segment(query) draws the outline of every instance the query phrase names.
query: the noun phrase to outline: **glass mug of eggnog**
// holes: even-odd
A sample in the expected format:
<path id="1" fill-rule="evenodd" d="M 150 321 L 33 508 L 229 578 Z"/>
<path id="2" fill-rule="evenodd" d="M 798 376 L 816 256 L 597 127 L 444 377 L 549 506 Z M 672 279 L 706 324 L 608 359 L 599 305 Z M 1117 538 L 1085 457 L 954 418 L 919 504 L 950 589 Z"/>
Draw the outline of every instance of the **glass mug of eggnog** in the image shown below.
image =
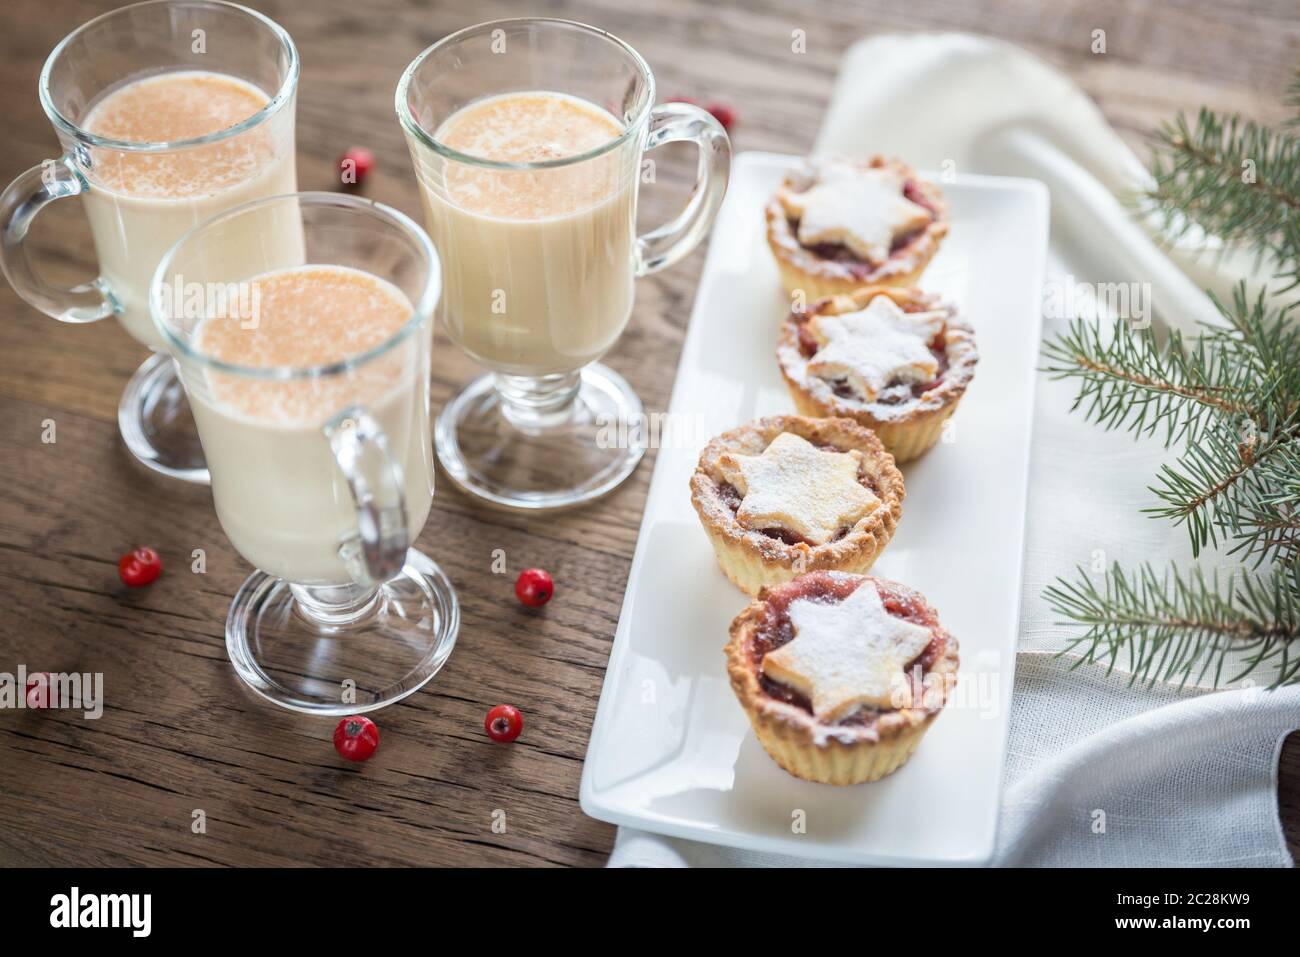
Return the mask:
<path id="1" fill-rule="evenodd" d="M 632 472 L 643 453 L 641 403 L 624 380 L 597 362 L 620 338 L 632 311 L 635 279 L 671 265 L 691 251 L 708 232 L 726 190 L 731 149 L 724 129 L 707 112 L 681 102 L 656 106 L 653 73 L 638 53 L 613 35 L 582 24 L 552 19 L 515 19 L 487 23 L 454 33 L 427 49 L 407 67 L 396 92 L 396 109 L 411 151 L 428 227 L 443 264 L 443 296 L 438 310 L 450 338 L 490 373 L 475 380 L 448 403 L 436 423 L 435 442 L 440 462 L 457 485 L 491 503 L 520 510 L 567 507 L 613 490 Z M 676 219 L 640 237 L 635 233 L 638 188 L 654 174 L 646 152 L 677 140 L 697 144 L 699 165 L 691 199 Z"/>
<path id="2" fill-rule="evenodd" d="M 14 289 L 31 305 L 58 320 L 80 324 L 115 316 L 130 335 L 153 351 L 162 348 L 149 314 L 148 285 L 163 254 L 187 229 L 218 212 L 254 198 L 292 192 L 296 187 L 293 122 L 299 60 L 290 36 L 274 22 L 250 9 L 213 0 L 160 0 L 127 6 L 93 19 L 66 37 L 49 56 L 39 80 L 39 97 L 65 152 L 19 176 L 0 196 L 0 264 Z M 119 427 L 130 451 L 149 468 L 173 477 L 204 483 L 208 476 L 188 409 L 169 357 L 158 351 L 132 377 L 119 404 Z M 72 289 L 53 286 L 33 268 L 24 241 L 34 216 L 50 202 L 69 196 L 82 197 L 100 270 L 98 278 Z M 260 224 L 249 222 L 248 242 L 261 241 Z M 291 241 L 291 237 L 266 237 L 266 242 Z"/>
<path id="3" fill-rule="evenodd" d="M 238 675 L 253 690 L 283 707 L 318 714 L 348 714 L 383 707 L 417 690 L 439 670 L 454 645 L 460 615 L 454 590 L 437 564 L 411 546 L 428 518 L 435 483 L 429 412 L 433 313 L 441 290 L 438 257 L 426 233 L 405 215 L 365 199 L 330 193 L 304 193 L 258 200 L 227 211 L 186 233 L 160 262 L 151 287 L 153 322 L 179 369 L 208 465 L 217 517 L 235 549 L 256 568 L 234 598 L 226 623 L 227 648 Z M 246 242 L 254 228 L 265 241 Z"/>

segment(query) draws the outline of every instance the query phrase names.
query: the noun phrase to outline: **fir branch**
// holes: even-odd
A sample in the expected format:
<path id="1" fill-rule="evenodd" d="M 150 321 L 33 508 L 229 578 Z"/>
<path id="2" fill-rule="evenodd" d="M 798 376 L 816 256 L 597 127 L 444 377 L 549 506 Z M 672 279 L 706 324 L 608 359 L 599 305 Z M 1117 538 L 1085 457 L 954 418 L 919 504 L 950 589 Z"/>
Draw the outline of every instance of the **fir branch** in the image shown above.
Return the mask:
<path id="1" fill-rule="evenodd" d="M 1210 327 L 1190 346 L 1174 331 L 1162 348 L 1149 331 L 1134 332 L 1120 320 L 1105 337 L 1097 325 L 1075 320 L 1068 331 L 1045 344 L 1046 371 L 1055 378 L 1076 378 L 1080 386 L 1073 407 L 1107 429 L 1125 427 L 1138 437 L 1154 433 L 1163 423 L 1166 448 L 1181 440 L 1186 449 L 1178 461 L 1161 467 L 1153 491 L 1165 504 L 1145 510 L 1149 514 L 1187 525 L 1195 554 L 1207 545 L 1237 539 L 1233 550 L 1258 564 L 1272 556 L 1290 564 L 1294 548 L 1288 508 L 1300 508 L 1300 493 L 1268 497 L 1284 485 L 1277 478 L 1292 467 L 1300 439 L 1300 333 L 1287 324 L 1287 309 L 1272 308 L 1262 293 L 1251 299 L 1243 285 L 1236 288 L 1231 305 L 1215 302 L 1228 321 L 1226 328 Z"/>
<path id="2" fill-rule="evenodd" d="M 1224 360 L 1234 364 L 1247 363 L 1251 368 L 1246 372 L 1256 383 L 1256 400 L 1261 403 L 1268 401 L 1281 405 L 1285 413 L 1300 402 L 1300 327 L 1290 324 L 1288 317 L 1296 303 L 1280 308 L 1272 306 L 1262 288 L 1252 300 L 1243 282 L 1234 287 L 1232 303 L 1226 306 L 1211 292 L 1210 297 L 1219 311 L 1228 320 L 1229 328 L 1206 327 L 1202 334 L 1203 341 L 1223 354 Z"/>
<path id="3" fill-rule="evenodd" d="M 1163 349 L 1149 332 L 1131 332 L 1121 321 L 1106 338 L 1098 327 L 1078 322 L 1044 347 L 1052 376 L 1079 380 L 1075 408 L 1106 428 L 1125 427 L 1139 437 L 1164 427 L 1166 448 L 1181 439 L 1180 456 L 1160 469 L 1152 489 L 1162 503 L 1144 511 L 1188 527 L 1195 555 L 1208 545 L 1220 545 L 1250 567 L 1221 587 L 1217 573 L 1208 582 L 1198 566 L 1185 573 L 1172 565 L 1161 576 L 1149 564 L 1128 575 L 1117 565 L 1098 582 L 1080 570 L 1076 582 L 1059 579 L 1044 595 L 1060 616 L 1086 629 L 1069 647 L 1086 649 L 1086 661 L 1127 657 L 1135 680 L 1222 680 L 1230 652 L 1245 662 L 1235 681 L 1265 663 L 1275 669 L 1275 684 L 1300 682 L 1300 501 L 1300 327 L 1290 316 L 1300 301 L 1277 309 L 1261 290 L 1251 297 L 1242 283 L 1228 304 L 1214 300 L 1228 324 L 1203 329 L 1192 344 L 1173 333 Z M 1146 194 L 1175 240 L 1196 226 L 1229 244 L 1252 246 L 1294 288 L 1300 284 L 1300 141 L 1292 133 L 1276 133 L 1234 116 L 1223 118 L 1202 109 L 1194 128 L 1181 115 L 1162 131 L 1153 170 L 1155 186 Z M 1300 111 L 1300 71 L 1287 98 Z"/>
<path id="4" fill-rule="evenodd" d="M 1300 443 L 1294 442 L 1279 451 L 1260 467 L 1258 477 L 1260 492 L 1254 500 L 1247 499 L 1243 504 L 1236 533 L 1237 543 L 1229 554 L 1241 553 L 1245 559 L 1258 563 L 1270 559 L 1285 567 L 1300 568 Z"/>
<path id="5" fill-rule="evenodd" d="M 1125 657 L 1134 681 L 1172 681 L 1201 683 L 1210 675 L 1215 686 L 1222 684 L 1230 652 L 1241 654 L 1241 668 L 1226 680 L 1239 681 L 1265 663 L 1276 667 L 1274 686 L 1300 681 L 1300 658 L 1290 653 L 1300 634 L 1300 580 L 1280 569 L 1260 578 L 1249 576 L 1230 579 L 1222 590 L 1217 572 L 1208 581 L 1199 566 L 1185 574 L 1172 564 L 1161 575 L 1148 563 L 1129 575 L 1116 563 L 1099 583 L 1081 567 L 1074 582 L 1059 578 L 1043 594 L 1055 612 L 1067 619 L 1059 624 L 1084 624 L 1088 630 L 1068 644 L 1066 653 L 1082 649 L 1082 661 L 1108 660 L 1112 668 Z"/>
<path id="6" fill-rule="evenodd" d="M 1251 418 L 1255 413 L 1241 367 L 1225 361 L 1224 351 L 1210 351 L 1203 340 L 1188 350 L 1179 334 L 1173 332 L 1162 349 L 1149 332 L 1131 333 L 1125 321 L 1119 319 L 1107 337 L 1097 325 L 1075 319 L 1068 331 L 1045 344 L 1046 372 L 1055 379 L 1078 378 L 1080 388 L 1072 409 L 1085 408 L 1085 417 L 1109 430 L 1123 427 L 1138 437 L 1155 433 L 1164 424 L 1166 447 L 1178 439 L 1195 440 L 1213 415 Z"/>
<path id="7" fill-rule="evenodd" d="M 1285 124 L 1290 127 L 1300 126 L 1300 67 L 1295 73 L 1284 95 L 1284 103 L 1297 114 Z"/>
<path id="8" fill-rule="evenodd" d="M 1271 492 L 1267 476 L 1273 474 L 1279 465 L 1292 458 L 1300 435 L 1300 416 L 1285 422 L 1268 421 L 1264 430 L 1257 431 L 1253 421 L 1247 421 L 1244 429 L 1237 423 L 1224 423 L 1204 430 L 1195 442 L 1190 443 L 1176 463 L 1162 465 L 1152 490 L 1166 505 L 1143 509 L 1146 513 L 1188 526 L 1194 555 L 1208 544 L 1217 546 L 1221 540 L 1243 535 L 1250 507 Z"/>
<path id="9" fill-rule="evenodd" d="M 1275 257 L 1279 275 L 1289 279 L 1292 286 L 1300 282 L 1300 158 L 1300 142 L 1290 133 L 1279 133 L 1235 115 L 1224 117 L 1202 108 L 1194 127 L 1182 113 L 1159 131 L 1152 169 L 1155 185 L 1146 193 L 1147 201 L 1159 212 L 1170 235 L 1178 239 L 1195 226 L 1231 245 L 1249 245 Z"/>

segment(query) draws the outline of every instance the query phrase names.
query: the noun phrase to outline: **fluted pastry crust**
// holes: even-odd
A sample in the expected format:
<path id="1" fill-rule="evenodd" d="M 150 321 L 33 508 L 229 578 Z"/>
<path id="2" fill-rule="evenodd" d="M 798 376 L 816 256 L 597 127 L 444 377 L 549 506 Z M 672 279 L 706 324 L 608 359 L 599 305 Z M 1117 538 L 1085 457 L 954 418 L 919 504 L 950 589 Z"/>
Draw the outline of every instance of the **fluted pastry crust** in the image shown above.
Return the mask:
<path id="1" fill-rule="evenodd" d="M 864 169 L 892 169 L 911 182 L 934 211 L 934 217 L 927 227 L 878 264 L 827 258 L 800 244 L 786 209 L 777 195 L 766 206 L 767 241 L 778 265 L 784 287 L 791 296 L 798 294 L 805 305 L 823 297 L 848 294 L 862 287 L 875 285 L 910 286 L 914 284 L 936 253 L 949 230 L 948 204 L 938 186 L 920 179 L 911 167 L 895 159 L 876 156 L 854 164 Z M 786 176 L 783 189 L 808 189 L 816 180 L 819 162 L 810 160 L 805 169 Z"/>
<path id="2" fill-rule="evenodd" d="M 924 453 L 939 440 L 945 422 L 954 412 L 972 380 L 979 357 L 973 328 L 961 319 L 955 307 L 916 288 L 866 287 L 851 294 L 819 300 L 803 312 L 791 311 L 781 327 L 776 353 L 783 377 L 798 411 L 804 416 L 848 418 L 874 431 L 898 464 L 909 462 Z M 943 334 L 947 366 L 937 384 L 913 400 L 892 406 L 838 395 L 829 383 L 808 371 L 809 360 L 800 347 L 800 326 L 816 315 L 829 316 L 860 311 L 876 296 L 886 295 L 907 312 L 942 310 L 948 313 Z"/>
<path id="3" fill-rule="evenodd" d="M 720 566 L 729 579 L 748 594 L 757 594 L 762 587 L 789 580 L 812 570 L 867 571 L 892 537 L 900 516 L 905 490 L 902 476 L 874 433 L 844 418 L 810 418 L 802 416 L 771 416 L 753 421 L 715 437 L 705 446 L 690 482 L 692 503 L 714 548 Z M 820 446 L 843 452 L 855 449 L 862 453 L 861 475 L 878 498 L 881 505 L 857 521 L 841 539 L 818 545 L 801 542 L 791 544 L 740 524 L 723 491 L 726 482 L 719 468 L 720 457 L 727 452 L 757 456 L 782 432 L 790 432 Z"/>
<path id="4" fill-rule="evenodd" d="M 902 766 L 915 750 L 926 731 L 949 700 L 959 666 L 958 641 L 939 623 L 937 613 L 919 593 L 901 584 L 868 576 L 855 576 L 863 579 L 859 587 L 878 587 L 885 592 L 903 596 L 923 609 L 927 626 L 931 629 L 940 652 L 924 671 L 925 691 L 914 698 L 921 706 L 879 711 L 868 720 L 852 724 L 825 724 L 803 707 L 774 697 L 764 689 L 761 679 L 761 657 L 755 653 L 754 642 L 769 613 L 769 602 L 784 585 L 764 589 L 732 623 L 725 651 L 731 685 L 761 744 L 777 764 L 796 777 L 820 783 L 849 785 L 878 780 Z"/>

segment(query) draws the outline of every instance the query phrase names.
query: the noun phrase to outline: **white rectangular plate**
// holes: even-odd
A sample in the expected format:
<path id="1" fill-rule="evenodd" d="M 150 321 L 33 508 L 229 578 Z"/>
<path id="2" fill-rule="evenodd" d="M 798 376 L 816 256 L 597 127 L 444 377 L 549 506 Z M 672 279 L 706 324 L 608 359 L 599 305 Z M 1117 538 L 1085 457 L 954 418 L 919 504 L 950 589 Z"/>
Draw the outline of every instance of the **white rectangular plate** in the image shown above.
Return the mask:
<path id="1" fill-rule="evenodd" d="M 897 533 L 872 571 L 925 593 L 961 646 L 961 675 L 953 703 L 941 714 L 908 764 L 883 781 L 847 788 L 806 783 L 785 773 L 761 750 L 728 683 L 723 654 L 729 623 L 749 601 L 721 573 L 689 500 L 688 481 L 707 437 L 761 415 L 794 412 L 774 357 L 775 337 L 788 306 L 765 239 L 764 206 L 796 157 L 748 152 L 735 158 L 728 197 L 718 217 L 685 344 L 626 592 L 581 780 L 581 807 L 600 820 L 697 840 L 844 862 L 892 864 L 982 864 L 994 850 L 1017 636 L 1028 462 L 1048 229 L 1048 191 L 1036 181 L 968 176 L 942 185 L 951 205 L 952 230 L 920 283 L 956 303 L 976 331 L 981 363 L 944 442 L 904 469 L 907 493 Z"/>

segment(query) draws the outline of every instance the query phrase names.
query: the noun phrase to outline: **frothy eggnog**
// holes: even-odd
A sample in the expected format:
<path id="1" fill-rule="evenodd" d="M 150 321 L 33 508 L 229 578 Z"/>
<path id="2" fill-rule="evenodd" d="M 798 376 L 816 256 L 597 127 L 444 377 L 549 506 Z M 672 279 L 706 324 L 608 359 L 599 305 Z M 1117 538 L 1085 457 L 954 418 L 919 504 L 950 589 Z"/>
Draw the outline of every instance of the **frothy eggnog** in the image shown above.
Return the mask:
<path id="1" fill-rule="evenodd" d="M 89 187 L 83 197 L 103 277 L 122 308 L 119 317 L 129 333 L 153 349 L 162 344 L 150 320 L 147 291 L 155 269 L 168 248 L 189 228 L 223 210 L 253 199 L 296 191 L 291 125 L 262 124 L 210 144 L 156 152 L 134 152 L 96 146 L 90 150 Z M 81 126 L 99 137 L 134 143 L 166 143 L 189 140 L 226 130 L 256 115 L 268 102 L 268 95 L 253 85 L 228 75 L 203 71 L 180 71 L 139 78 L 113 89 L 91 108 Z M 262 235 L 260 228 L 251 229 L 246 242 L 301 245 L 301 235 L 285 226 L 283 235 Z"/>
<path id="2" fill-rule="evenodd" d="M 502 94 L 473 102 L 447 118 L 432 136 L 445 147 L 489 164 L 459 161 L 421 152 L 413 153 L 430 232 L 443 266 L 442 316 L 450 335 L 471 357 L 494 370 L 523 376 L 570 372 L 598 358 L 613 345 L 627 324 L 633 301 L 636 164 L 621 145 L 584 161 L 547 168 L 512 169 L 499 164 L 538 164 L 578 156 L 610 143 L 624 132 L 622 124 L 604 109 L 577 97 L 545 91 Z"/>

